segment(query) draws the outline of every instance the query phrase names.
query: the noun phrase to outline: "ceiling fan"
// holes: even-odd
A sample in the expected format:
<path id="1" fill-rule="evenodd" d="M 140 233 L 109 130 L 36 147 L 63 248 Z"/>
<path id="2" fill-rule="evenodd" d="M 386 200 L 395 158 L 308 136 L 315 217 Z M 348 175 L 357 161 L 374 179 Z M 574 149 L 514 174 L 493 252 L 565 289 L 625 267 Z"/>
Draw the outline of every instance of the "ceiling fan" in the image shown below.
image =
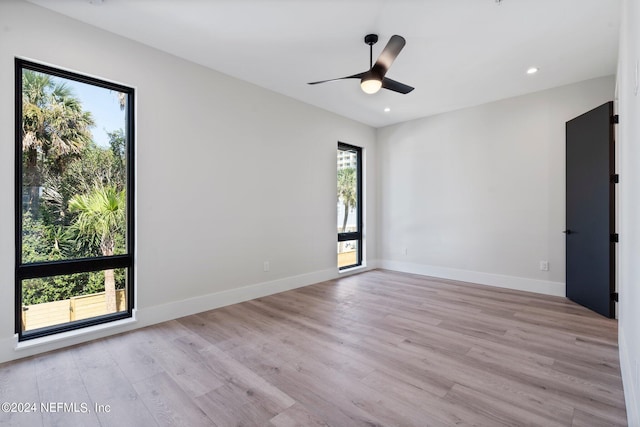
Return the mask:
<path id="1" fill-rule="evenodd" d="M 385 76 L 391 65 L 405 45 L 406 42 L 404 38 L 398 35 L 393 35 L 379 56 L 375 64 L 373 64 L 373 46 L 378 40 L 378 35 L 374 34 L 365 35 L 364 41 L 370 48 L 370 67 L 368 71 L 344 77 L 307 83 L 310 85 L 346 79 L 361 79 L 361 89 L 368 94 L 373 94 L 377 92 L 382 88 L 403 94 L 411 92 L 415 88 L 385 77 Z"/>

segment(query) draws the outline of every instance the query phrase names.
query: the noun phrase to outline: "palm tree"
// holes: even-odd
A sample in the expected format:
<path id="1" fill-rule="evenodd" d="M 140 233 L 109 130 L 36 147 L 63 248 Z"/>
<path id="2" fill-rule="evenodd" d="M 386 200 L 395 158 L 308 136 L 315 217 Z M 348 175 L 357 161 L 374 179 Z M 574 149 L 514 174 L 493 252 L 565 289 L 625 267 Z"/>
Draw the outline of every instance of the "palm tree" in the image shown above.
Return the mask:
<path id="1" fill-rule="evenodd" d="M 91 140 L 92 136 L 89 128 L 95 124 L 90 112 L 83 111 L 80 100 L 74 97 L 70 88 L 64 83 L 55 80 L 52 76 L 30 70 L 23 70 L 22 81 L 22 143 L 25 184 L 31 188 L 29 202 L 30 208 L 37 199 L 38 190 L 44 180 L 47 170 L 52 170 L 59 174 L 63 172 L 67 164 L 78 155 Z"/>
<path id="2" fill-rule="evenodd" d="M 339 169 L 337 175 L 337 188 L 338 200 L 343 202 L 345 208 L 342 228 L 341 232 L 345 233 L 346 229 L 349 211 L 356 206 L 357 200 L 356 177 L 356 172 L 355 168 L 349 167 L 350 168 Z"/>
<path id="3" fill-rule="evenodd" d="M 126 231 L 126 199 L 125 190 L 118 191 L 115 186 L 108 186 L 98 185 L 89 193 L 72 197 L 69 203 L 69 210 L 78 214 L 71 225 L 77 234 L 78 239 L 93 246 L 97 246 L 103 256 L 114 256 L 117 236 Z M 106 305 L 107 314 L 117 311 L 116 302 L 115 277 L 113 269 L 104 270 Z"/>

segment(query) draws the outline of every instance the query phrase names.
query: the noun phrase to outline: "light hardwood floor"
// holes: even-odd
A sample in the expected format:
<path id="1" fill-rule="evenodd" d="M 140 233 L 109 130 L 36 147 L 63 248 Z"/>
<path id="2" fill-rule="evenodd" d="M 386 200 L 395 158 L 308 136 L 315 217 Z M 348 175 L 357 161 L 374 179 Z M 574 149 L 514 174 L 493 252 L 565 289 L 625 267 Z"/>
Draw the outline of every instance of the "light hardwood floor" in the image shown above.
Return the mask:
<path id="1" fill-rule="evenodd" d="M 565 299 L 387 271 L 375 270 L 211 311 L 70 348 L 0 365 L 0 402 L 61 402 L 87 405 L 88 413 L 54 412 L 0 413 L 0 425 L 157 426 L 439 426 L 464 425 L 493 426 L 609 426 L 627 425 L 619 365 L 616 321 L 601 317 Z M 96 412 L 94 404 L 104 405 L 104 412 Z"/>

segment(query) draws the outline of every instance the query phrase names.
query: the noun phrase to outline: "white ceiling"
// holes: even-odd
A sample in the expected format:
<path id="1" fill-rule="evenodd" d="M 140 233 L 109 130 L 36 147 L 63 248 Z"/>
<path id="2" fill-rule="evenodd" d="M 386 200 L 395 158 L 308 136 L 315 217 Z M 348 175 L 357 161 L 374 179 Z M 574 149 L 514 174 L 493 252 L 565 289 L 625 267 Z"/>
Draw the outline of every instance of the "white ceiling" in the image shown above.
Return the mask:
<path id="1" fill-rule="evenodd" d="M 364 123 L 377 127 L 615 73 L 616 69 L 620 0 L 487 0 L 103 0 L 27 0 L 33 3 L 249 82 Z M 364 71 L 368 68 L 369 52 L 362 38 L 369 33 L 377 33 L 381 39 L 374 47 L 374 61 L 392 34 L 400 34 L 408 42 L 386 76 L 417 88 L 407 96 L 384 90 L 372 95 L 363 94 L 356 79 L 311 86 L 307 82 L 340 77 Z M 530 77 L 525 72 L 529 66 L 540 67 L 539 73 Z"/>

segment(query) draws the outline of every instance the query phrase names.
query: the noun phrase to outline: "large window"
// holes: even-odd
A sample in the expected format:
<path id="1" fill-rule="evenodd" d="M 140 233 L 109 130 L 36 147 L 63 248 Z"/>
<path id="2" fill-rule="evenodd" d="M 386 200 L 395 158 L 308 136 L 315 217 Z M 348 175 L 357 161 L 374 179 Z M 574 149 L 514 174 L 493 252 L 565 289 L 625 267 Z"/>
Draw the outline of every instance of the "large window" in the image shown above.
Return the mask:
<path id="1" fill-rule="evenodd" d="M 20 340 L 28 339 L 129 317 L 133 308 L 133 162 L 134 91 L 130 88 L 23 60 L 16 59 L 16 255 L 16 330 Z"/>
<path id="2" fill-rule="evenodd" d="M 337 153 L 337 192 L 338 200 L 337 204 L 338 268 L 343 269 L 362 265 L 362 229 L 363 225 L 362 216 L 362 152 L 361 148 L 339 142 Z"/>

